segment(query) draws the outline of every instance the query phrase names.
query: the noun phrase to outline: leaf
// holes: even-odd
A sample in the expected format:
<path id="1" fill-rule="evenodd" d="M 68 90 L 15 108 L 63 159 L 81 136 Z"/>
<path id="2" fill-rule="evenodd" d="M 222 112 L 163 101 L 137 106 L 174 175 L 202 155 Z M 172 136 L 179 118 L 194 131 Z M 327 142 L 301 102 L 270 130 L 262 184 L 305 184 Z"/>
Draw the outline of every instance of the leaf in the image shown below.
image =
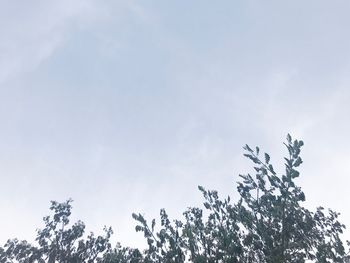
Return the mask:
<path id="1" fill-rule="evenodd" d="M 205 202 L 204 205 L 206 209 L 211 209 L 211 207 L 209 203 L 207 202 Z"/>
<path id="2" fill-rule="evenodd" d="M 252 155 L 248 154 L 244 154 L 244 156 L 248 158 L 253 161 L 253 162 L 257 164 L 261 164 L 262 163 L 258 160 L 260 159 L 258 159 Z"/>
<path id="3" fill-rule="evenodd" d="M 283 159 L 286 161 L 286 165 L 288 168 L 292 168 L 293 164 L 293 161 L 289 159 L 285 158 Z"/>
<path id="4" fill-rule="evenodd" d="M 265 154 L 265 163 L 268 164 L 270 160 L 270 156 L 266 153 Z"/>
<path id="5" fill-rule="evenodd" d="M 153 218 L 151 227 L 152 229 L 152 233 L 154 231 L 155 223 L 156 225 L 155 219 L 154 220 Z"/>
<path id="6" fill-rule="evenodd" d="M 138 224 L 135 228 L 136 232 L 139 232 L 143 231 L 143 227 L 139 226 Z"/>
<path id="7" fill-rule="evenodd" d="M 246 144 L 243 148 L 248 151 L 252 153 L 254 151 Z"/>
<path id="8" fill-rule="evenodd" d="M 304 143 L 301 139 L 299 142 L 299 147 L 301 147 L 305 144 Z"/>
<path id="9" fill-rule="evenodd" d="M 201 192 L 205 192 L 205 191 L 204 187 L 199 185 L 198 188 Z"/>
<path id="10" fill-rule="evenodd" d="M 303 161 L 302 160 L 299 156 L 295 161 L 294 163 L 294 167 L 298 167 L 301 163 L 302 164 Z"/>
<path id="11" fill-rule="evenodd" d="M 294 178 L 300 177 L 299 176 L 299 172 L 293 169 L 291 173 L 291 177 Z"/>
<path id="12" fill-rule="evenodd" d="M 132 213 L 132 218 L 136 220 L 138 220 L 138 215 L 136 213 Z"/>

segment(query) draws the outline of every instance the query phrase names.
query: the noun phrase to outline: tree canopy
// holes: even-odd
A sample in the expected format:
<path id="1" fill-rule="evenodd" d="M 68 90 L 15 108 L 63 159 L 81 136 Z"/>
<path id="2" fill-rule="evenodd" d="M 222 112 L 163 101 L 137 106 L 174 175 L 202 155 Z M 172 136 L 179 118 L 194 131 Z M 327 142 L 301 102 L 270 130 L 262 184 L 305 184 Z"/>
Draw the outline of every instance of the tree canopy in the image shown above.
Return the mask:
<path id="1" fill-rule="evenodd" d="M 142 233 L 147 243 L 147 248 L 143 250 L 135 248 L 124 247 L 119 244 L 112 246 L 110 240 L 112 229 L 104 227 L 104 235 L 85 234 L 85 224 L 79 221 L 72 224 L 70 220 L 72 199 L 62 203 L 52 201 L 50 209 L 53 215 L 43 217 L 44 227 L 38 230 L 35 243 L 10 239 L 0 250 L 0 263 L 20 262 L 25 263 L 37 262 L 44 263 L 60 262 L 65 263 L 71 262 L 138 263 L 174 262 L 217 263 L 254 263 L 317 262 L 322 263 L 349 262 L 348 250 L 341 237 L 345 226 L 338 221 L 339 213 L 319 207 L 312 211 L 302 205 L 305 200 L 305 194 L 297 183 L 299 175 L 298 167 L 303 163 L 300 154 L 303 144 L 302 140 L 293 140 L 289 134 L 285 143 L 287 155 L 284 159 L 285 167 L 284 172 L 278 173 L 271 162 L 269 154 L 260 152 L 259 147 L 252 148 L 246 145 L 244 155 L 252 161 L 255 173 L 241 175 L 237 185 L 239 197 L 235 202 L 229 197 L 221 199 L 217 191 L 207 190 L 203 186 L 198 187 L 204 198 L 203 208 L 191 207 L 184 212 L 182 219 L 171 220 L 164 209 L 160 209 L 160 219 L 157 223 L 155 219 L 148 222 L 142 214 L 131 215 L 136 221 L 135 231 Z"/>

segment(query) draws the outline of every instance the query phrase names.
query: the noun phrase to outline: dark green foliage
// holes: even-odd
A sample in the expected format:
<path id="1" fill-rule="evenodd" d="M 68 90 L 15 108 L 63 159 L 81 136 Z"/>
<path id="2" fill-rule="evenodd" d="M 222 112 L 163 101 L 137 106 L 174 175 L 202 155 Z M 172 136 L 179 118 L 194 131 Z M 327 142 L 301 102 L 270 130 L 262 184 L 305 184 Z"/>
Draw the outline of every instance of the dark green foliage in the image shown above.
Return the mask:
<path id="1" fill-rule="evenodd" d="M 4 247 L 0 252 L 0 263 L 19 262 L 23 263 L 40 262 L 46 262 L 50 263 L 59 262 L 63 263 L 88 262 L 101 262 L 103 253 L 110 250 L 110 244 L 109 239 L 112 233 L 111 228 L 105 228 L 105 236 L 95 236 L 92 232 L 85 238 L 83 238 L 85 230 L 85 224 L 79 221 L 71 225 L 69 219 L 71 212 L 71 199 L 63 203 L 51 202 L 51 209 L 54 215 L 45 217 L 43 219 L 45 225 L 43 229 L 38 230 L 36 240 L 38 245 L 32 245 L 25 241 L 20 241 L 16 239 L 8 240 Z"/>
<path id="2" fill-rule="evenodd" d="M 92 233 L 84 238 L 85 225 L 80 221 L 70 225 L 71 201 L 63 203 L 52 202 L 51 209 L 54 215 L 44 218 L 45 227 L 38 231 L 36 240 L 38 244 L 34 246 L 25 241 L 9 240 L 0 251 L 0 263 L 15 262 L 73 262 L 138 263 L 153 263 L 157 262 L 168 263 L 193 262 L 198 263 L 288 263 L 317 262 L 322 263 L 349 262 L 345 247 L 340 237 L 346 227 L 338 221 L 338 213 L 331 210 L 325 211 L 321 206 L 312 212 L 301 205 L 305 200 L 305 195 L 296 182 L 299 175 L 298 167 L 303 163 L 300 154 L 303 141 L 293 140 L 289 134 L 285 145 L 288 151 L 285 161 L 285 171 L 281 175 L 274 171 L 270 156 L 266 153 L 262 154 L 257 146 L 254 150 L 246 144 L 244 155 L 254 163 L 254 174 L 241 175 L 237 188 L 240 197 L 235 203 L 228 197 L 224 199 L 220 198 L 217 191 L 209 191 L 199 185 L 199 189 L 204 198 L 204 208 L 188 208 L 183 214 L 183 220 L 170 220 L 165 210 L 161 209 L 159 225 L 154 219 L 149 223 L 141 214 L 132 214 L 137 223 L 135 231 L 143 233 L 148 248 L 142 251 L 133 248 L 123 247 L 119 244 L 112 250 L 109 240 L 112 230 L 105 228 L 105 236 L 95 237 Z"/>
<path id="3" fill-rule="evenodd" d="M 106 252 L 103 258 L 102 262 L 107 263 L 119 263 L 125 262 L 136 263 L 145 262 L 145 261 L 141 252 L 137 249 L 130 248 L 126 247 L 123 247 L 118 243 L 116 247 L 112 250 Z"/>
<path id="4" fill-rule="evenodd" d="M 260 149 L 256 146 L 255 151 L 247 145 L 243 148 L 247 151 L 244 155 L 253 162 L 255 174 L 240 175 L 237 189 L 241 198 L 235 203 L 231 203 L 230 198 L 220 199 L 216 191 L 207 191 L 202 187 L 198 187 L 204 197 L 204 210 L 197 208 L 189 208 L 184 214 L 184 221 L 175 221 L 171 224 L 164 210 L 161 211 L 161 225 L 157 232 L 148 226 L 146 220 L 140 215 L 134 217 L 138 222 L 137 231 L 143 231 L 148 241 L 149 248 L 144 252 L 145 257 L 154 260 L 150 262 L 184 262 L 188 260 L 192 262 L 242 262 L 267 263 L 304 262 L 308 260 L 314 262 L 346 262 L 347 257 L 343 243 L 340 237 L 345 226 L 338 222 L 338 214 L 330 210 L 326 214 L 322 207 L 313 212 L 300 205 L 305 201 L 305 195 L 301 189 L 296 183 L 299 173 L 297 169 L 302 162 L 300 154 L 303 141 L 293 140 L 289 134 L 285 145 L 288 151 L 288 155 L 285 159 L 285 172 L 280 175 L 275 172 L 269 155 L 265 153 L 260 158 Z"/>

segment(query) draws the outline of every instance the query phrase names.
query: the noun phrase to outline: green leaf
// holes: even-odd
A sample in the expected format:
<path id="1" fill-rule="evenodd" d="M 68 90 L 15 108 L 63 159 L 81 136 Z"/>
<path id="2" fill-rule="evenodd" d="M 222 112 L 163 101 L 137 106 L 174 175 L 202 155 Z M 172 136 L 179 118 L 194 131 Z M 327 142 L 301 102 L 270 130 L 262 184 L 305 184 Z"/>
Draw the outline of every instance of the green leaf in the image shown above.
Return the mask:
<path id="1" fill-rule="evenodd" d="M 244 154 L 244 156 L 248 158 L 254 162 L 254 163 L 259 164 L 261 163 L 258 158 L 255 157 L 255 156 L 248 154 Z"/>
<path id="2" fill-rule="evenodd" d="M 155 219 L 152 220 L 152 224 L 151 227 L 153 233 L 155 225 L 156 224 Z"/>
<path id="3" fill-rule="evenodd" d="M 243 148 L 248 151 L 252 153 L 253 153 L 253 150 L 249 147 L 250 146 L 246 144 Z"/>
<path id="4" fill-rule="evenodd" d="M 301 163 L 302 165 L 302 160 L 299 156 L 295 161 L 294 163 L 294 167 L 296 167 L 300 166 Z"/>
<path id="5" fill-rule="evenodd" d="M 207 202 L 205 202 L 204 205 L 206 209 L 211 209 L 211 207 L 209 203 Z"/>

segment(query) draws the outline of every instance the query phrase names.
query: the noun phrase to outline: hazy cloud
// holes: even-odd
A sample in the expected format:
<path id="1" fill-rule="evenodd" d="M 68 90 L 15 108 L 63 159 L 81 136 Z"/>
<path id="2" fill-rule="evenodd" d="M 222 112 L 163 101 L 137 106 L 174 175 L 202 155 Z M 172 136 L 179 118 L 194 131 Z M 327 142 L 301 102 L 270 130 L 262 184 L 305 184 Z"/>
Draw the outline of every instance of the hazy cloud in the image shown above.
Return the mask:
<path id="1" fill-rule="evenodd" d="M 2 178 L 0 197 L 0 207 L 4 212 L 0 241 L 12 236 L 27 238 L 40 224 L 41 217 L 46 214 L 49 200 L 60 200 L 72 197 L 75 201 L 74 212 L 95 230 L 106 224 L 116 227 L 116 239 L 131 245 L 141 243 L 133 230 L 131 213 L 135 211 L 145 212 L 148 217 L 155 217 L 161 207 L 167 207 L 171 215 L 179 215 L 186 206 L 201 204 L 201 196 L 196 191 L 197 184 L 220 190 L 224 194 L 233 193 L 238 173 L 244 173 L 250 166 L 241 156 L 244 143 L 261 145 L 277 163 L 283 152 L 282 140 L 288 132 L 306 141 L 301 182 L 306 190 L 309 205 L 323 204 L 343 212 L 345 221 L 350 219 L 345 203 L 338 200 L 346 199 L 349 169 L 345 166 L 349 155 L 347 136 L 350 131 L 347 121 L 349 110 L 348 102 L 350 94 L 348 73 L 349 69 L 348 3 L 343 1 L 299 1 L 288 3 L 278 1 L 210 2 L 196 1 L 192 2 L 90 1 L 33 1 L 26 3 L 4 0 L 0 6 L 0 116 L 0 171 Z"/>

